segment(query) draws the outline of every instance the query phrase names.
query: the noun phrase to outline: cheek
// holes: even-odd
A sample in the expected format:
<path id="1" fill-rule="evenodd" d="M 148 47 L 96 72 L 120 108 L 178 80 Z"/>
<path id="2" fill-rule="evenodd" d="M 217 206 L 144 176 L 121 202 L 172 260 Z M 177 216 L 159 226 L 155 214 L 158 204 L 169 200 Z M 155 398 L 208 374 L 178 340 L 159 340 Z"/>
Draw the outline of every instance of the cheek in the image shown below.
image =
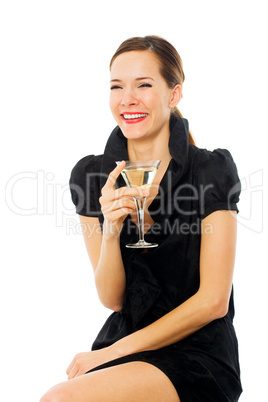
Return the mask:
<path id="1" fill-rule="evenodd" d="M 170 108 L 168 106 L 168 102 L 165 102 L 163 99 L 159 98 L 158 97 L 158 102 L 155 102 L 154 106 L 154 110 L 156 111 L 158 118 L 162 119 L 162 118 L 167 116 L 170 112 Z"/>
<path id="2" fill-rule="evenodd" d="M 170 98 L 169 94 L 162 94 L 162 95 L 159 99 L 159 108 L 165 116 L 169 114 L 171 109 L 170 108 L 169 106 L 170 102 Z"/>
<path id="3" fill-rule="evenodd" d="M 169 97 L 166 95 L 165 91 L 158 90 L 153 93 L 151 93 L 145 101 L 149 106 L 149 103 L 151 107 L 159 111 L 163 111 L 168 108 L 169 101 Z"/>

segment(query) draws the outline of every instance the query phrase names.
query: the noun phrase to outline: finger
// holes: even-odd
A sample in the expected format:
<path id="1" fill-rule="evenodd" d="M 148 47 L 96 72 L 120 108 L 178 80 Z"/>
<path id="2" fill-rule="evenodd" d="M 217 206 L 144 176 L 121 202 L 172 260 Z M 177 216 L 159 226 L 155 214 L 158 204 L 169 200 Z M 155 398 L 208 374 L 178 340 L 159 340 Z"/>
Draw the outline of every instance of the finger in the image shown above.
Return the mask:
<path id="1" fill-rule="evenodd" d="M 134 197 L 123 197 L 117 200 L 114 200 L 110 202 L 105 202 L 101 203 L 101 209 L 103 214 L 105 215 L 110 212 L 111 213 L 114 211 L 119 210 L 123 208 L 127 208 L 131 211 L 127 212 L 129 213 L 134 210 L 136 210 L 136 204 L 133 198 Z"/>
<path id="2" fill-rule="evenodd" d="M 126 161 L 122 161 L 119 165 L 118 164 L 112 172 L 111 171 L 106 182 L 105 187 L 112 188 L 113 188 L 115 184 L 118 177 L 124 168 L 126 163 L 124 162 Z"/>
<path id="3" fill-rule="evenodd" d="M 115 204 L 113 203 L 117 203 L 121 201 L 119 200 L 128 200 L 132 202 L 134 202 L 133 194 L 128 195 L 123 193 L 116 190 L 110 190 L 112 191 L 105 192 L 99 199 L 101 206 L 106 206 L 110 204 L 111 206 Z M 134 194 L 137 196 L 137 195 L 135 192 Z"/>
<path id="4" fill-rule="evenodd" d="M 70 372 L 68 376 L 68 380 L 72 379 L 77 376 L 78 370 L 77 366 L 75 365 Z"/>
<path id="5" fill-rule="evenodd" d="M 124 218 L 129 214 L 131 214 L 134 210 L 135 209 L 126 208 L 123 208 L 116 210 L 112 212 L 108 212 L 106 215 L 106 219 L 107 219 L 109 223 L 116 223 L 120 218 Z"/>
<path id="6" fill-rule="evenodd" d="M 81 358 L 81 354 L 79 353 L 77 354 L 76 354 L 68 367 L 66 371 L 66 374 L 69 375 L 71 371 L 72 371 L 75 366 L 77 366 L 77 361 Z"/>
<path id="7" fill-rule="evenodd" d="M 87 371 L 87 369 L 85 368 L 80 368 L 76 373 L 74 377 L 74 378 L 85 374 Z"/>
<path id="8" fill-rule="evenodd" d="M 69 375 L 74 365 L 74 358 L 68 367 L 66 371 L 66 374 Z"/>
<path id="9" fill-rule="evenodd" d="M 146 197 L 150 194 L 149 193 L 148 189 L 145 189 L 141 187 L 135 187 L 137 188 L 129 187 L 120 187 L 120 188 L 115 190 L 114 193 L 114 199 L 119 199 L 119 198 L 128 196 L 129 197 Z"/>

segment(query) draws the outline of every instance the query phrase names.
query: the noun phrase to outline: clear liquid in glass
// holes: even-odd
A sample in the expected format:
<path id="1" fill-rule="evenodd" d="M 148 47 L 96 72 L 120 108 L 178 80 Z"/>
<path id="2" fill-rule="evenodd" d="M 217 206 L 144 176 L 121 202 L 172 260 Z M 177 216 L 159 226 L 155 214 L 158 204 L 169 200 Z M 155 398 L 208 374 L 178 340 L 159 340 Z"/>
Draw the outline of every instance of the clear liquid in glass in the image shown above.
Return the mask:
<path id="1" fill-rule="evenodd" d="M 128 187 L 137 188 L 137 187 L 148 190 L 152 184 L 156 173 L 158 168 L 161 161 L 159 160 L 147 161 L 149 162 L 137 161 L 133 162 L 129 161 L 126 161 L 126 165 L 121 173 Z M 131 248 L 151 248 L 159 245 L 156 243 L 149 243 L 144 240 L 144 205 L 147 197 L 132 197 L 134 198 L 138 214 L 139 242 L 132 244 L 127 244 L 126 247 Z M 121 162 L 115 162 L 118 164 Z"/>

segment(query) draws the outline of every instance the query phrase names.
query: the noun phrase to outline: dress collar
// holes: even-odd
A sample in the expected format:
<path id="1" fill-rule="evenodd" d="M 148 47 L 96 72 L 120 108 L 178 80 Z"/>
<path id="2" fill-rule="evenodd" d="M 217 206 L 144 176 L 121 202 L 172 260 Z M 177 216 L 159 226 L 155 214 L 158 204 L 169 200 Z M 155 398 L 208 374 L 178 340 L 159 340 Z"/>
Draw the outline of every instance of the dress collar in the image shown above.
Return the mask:
<path id="1" fill-rule="evenodd" d="M 188 121 L 176 114 L 172 114 L 170 120 L 170 129 L 169 150 L 172 158 L 167 171 L 172 171 L 172 185 L 176 184 L 181 178 L 187 167 L 189 142 L 188 143 L 189 129 Z M 102 186 L 104 185 L 108 175 L 115 167 L 115 161 L 128 160 L 127 140 L 118 125 L 112 132 L 108 140 L 104 151 L 101 168 L 102 178 Z M 119 186 L 125 185 L 121 174 L 117 181 Z M 165 174 L 162 180 L 164 185 L 167 174 Z"/>

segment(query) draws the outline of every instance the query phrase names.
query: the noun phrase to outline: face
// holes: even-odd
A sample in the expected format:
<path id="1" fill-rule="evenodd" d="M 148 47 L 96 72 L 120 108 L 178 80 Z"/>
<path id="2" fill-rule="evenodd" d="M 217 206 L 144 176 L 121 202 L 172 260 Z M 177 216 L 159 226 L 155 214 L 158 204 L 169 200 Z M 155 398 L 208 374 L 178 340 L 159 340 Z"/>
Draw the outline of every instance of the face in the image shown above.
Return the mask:
<path id="1" fill-rule="evenodd" d="M 179 102 L 181 95 L 181 87 L 178 85 L 172 89 L 169 88 L 160 73 L 158 60 L 153 54 L 148 51 L 131 51 L 119 55 L 114 61 L 111 68 L 111 83 L 110 106 L 113 116 L 127 139 L 142 139 L 146 137 L 159 135 L 164 130 L 169 130 L 169 121 L 171 109 Z"/>

